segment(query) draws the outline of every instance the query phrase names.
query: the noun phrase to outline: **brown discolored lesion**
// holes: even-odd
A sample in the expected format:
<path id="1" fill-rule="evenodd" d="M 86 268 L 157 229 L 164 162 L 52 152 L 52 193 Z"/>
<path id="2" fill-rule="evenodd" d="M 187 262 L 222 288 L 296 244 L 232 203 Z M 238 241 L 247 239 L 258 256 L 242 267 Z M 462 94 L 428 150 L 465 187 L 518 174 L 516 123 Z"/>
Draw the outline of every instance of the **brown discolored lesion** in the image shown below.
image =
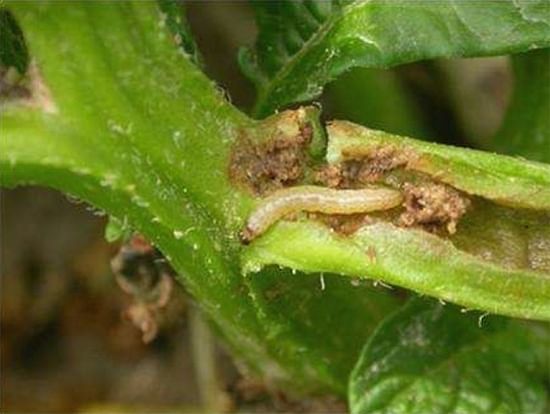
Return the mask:
<path id="1" fill-rule="evenodd" d="M 231 155 L 230 166 L 230 176 L 233 182 L 243 185 L 256 195 L 262 195 L 278 189 L 296 184 L 303 179 L 308 159 L 308 147 L 312 140 L 313 128 L 309 123 L 300 124 L 294 135 L 289 136 L 282 130 L 277 130 L 273 138 L 257 143 L 248 138 L 242 138 Z"/>
<path id="2" fill-rule="evenodd" d="M 406 210 L 399 216 L 399 224 L 408 227 L 419 225 L 429 231 L 435 232 L 442 228 L 446 229 L 449 234 L 454 234 L 459 221 L 469 208 L 471 203 L 467 196 L 447 185 L 436 183 L 413 184 L 409 183 L 403 184 L 404 200 L 403 206 Z"/>

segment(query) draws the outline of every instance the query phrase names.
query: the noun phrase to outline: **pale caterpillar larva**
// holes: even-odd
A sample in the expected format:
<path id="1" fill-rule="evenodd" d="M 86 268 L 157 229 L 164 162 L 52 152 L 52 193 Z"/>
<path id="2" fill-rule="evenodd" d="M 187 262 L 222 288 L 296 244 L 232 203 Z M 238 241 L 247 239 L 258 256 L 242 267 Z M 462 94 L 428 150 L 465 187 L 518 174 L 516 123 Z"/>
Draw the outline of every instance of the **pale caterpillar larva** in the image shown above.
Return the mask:
<path id="1" fill-rule="evenodd" d="M 352 190 L 333 189 L 316 186 L 298 186 L 279 190 L 264 199 L 248 219 L 246 225 L 241 234 L 242 243 L 248 243 L 268 229 L 274 223 L 289 213 L 304 211 L 331 214 L 344 214 L 365 213 L 373 211 L 390 209 L 402 203 L 403 197 L 400 191 L 382 187 Z"/>

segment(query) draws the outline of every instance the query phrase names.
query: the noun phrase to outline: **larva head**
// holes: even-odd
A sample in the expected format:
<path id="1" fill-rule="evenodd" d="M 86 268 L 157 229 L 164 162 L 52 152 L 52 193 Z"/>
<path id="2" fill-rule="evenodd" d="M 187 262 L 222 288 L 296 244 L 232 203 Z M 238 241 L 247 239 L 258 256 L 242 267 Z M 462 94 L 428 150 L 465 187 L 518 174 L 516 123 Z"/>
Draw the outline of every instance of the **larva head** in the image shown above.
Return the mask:
<path id="1" fill-rule="evenodd" d="M 241 243 L 245 245 L 247 245 L 257 236 L 257 232 L 253 231 L 249 226 L 245 226 L 241 231 L 239 235 Z"/>

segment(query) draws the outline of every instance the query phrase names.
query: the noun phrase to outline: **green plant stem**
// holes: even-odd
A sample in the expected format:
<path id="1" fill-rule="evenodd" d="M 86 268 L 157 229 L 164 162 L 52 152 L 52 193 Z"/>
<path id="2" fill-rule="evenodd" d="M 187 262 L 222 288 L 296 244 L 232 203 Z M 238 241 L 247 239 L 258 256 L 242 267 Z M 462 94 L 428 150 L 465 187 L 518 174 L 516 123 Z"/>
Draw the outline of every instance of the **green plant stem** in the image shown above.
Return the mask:
<path id="1" fill-rule="evenodd" d="M 349 324 L 335 323 L 336 338 L 349 337 L 351 341 L 328 341 L 313 354 L 295 353 L 296 346 L 303 346 L 304 339 L 296 335 L 283 346 L 275 332 L 273 318 L 282 314 L 273 304 L 260 301 L 268 287 L 242 277 L 239 262 L 241 247 L 237 234 L 254 203 L 252 197 L 236 189 L 228 180 L 229 154 L 235 142 L 244 135 L 251 140 L 264 140 L 272 131 L 287 131 L 289 126 L 275 117 L 262 123 L 251 120 L 229 104 L 224 95 L 190 60 L 177 45 L 165 22 L 166 16 L 151 2 L 87 2 L 66 4 L 52 1 L 39 4 L 16 2 L 9 6 L 22 28 L 34 63 L 50 98 L 47 106 L 29 107 L 14 103 L 7 106 L 2 114 L 0 150 L 0 184 L 10 186 L 32 183 L 53 187 L 86 201 L 143 234 L 161 250 L 176 270 L 179 279 L 197 300 L 248 367 L 268 380 L 293 384 L 295 390 L 330 390 L 345 394 L 346 379 L 363 340 L 379 319 L 378 313 L 356 312 L 364 309 L 362 297 L 376 299 L 376 293 L 351 292 L 350 306 L 339 307 L 340 297 L 353 288 L 347 283 L 322 295 L 326 305 L 316 311 L 321 319 L 329 317 L 334 306 L 350 318 Z M 299 331 L 308 333 L 310 341 L 319 341 L 324 335 L 323 326 L 312 324 L 310 310 L 316 296 L 298 301 L 306 305 L 300 322 L 306 321 Z M 389 309 L 395 300 L 381 293 L 385 309 Z M 287 323 L 284 317 L 275 323 Z M 312 369 L 302 370 L 303 363 Z"/>
<path id="2" fill-rule="evenodd" d="M 1 184 L 9 186 L 30 183 L 54 187 L 82 199 L 127 223 L 150 239 L 169 259 L 178 272 L 180 279 L 231 339 L 248 338 L 238 345 L 251 364 L 266 352 L 260 340 L 262 333 L 241 281 L 235 259 L 238 243 L 234 238 L 247 197 L 234 190 L 227 176 L 227 161 L 232 142 L 252 122 L 226 102 L 224 96 L 175 46 L 169 31 L 164 26 L 164 17 L 153 3 L 70 3 L 51 2 L 42 4 L 12 3 L 10 7 L 24 31 L 28 47 L 56 109 L 53 114 L 17 105 L 7 107 L 2 114 L 0 153 Z"/>

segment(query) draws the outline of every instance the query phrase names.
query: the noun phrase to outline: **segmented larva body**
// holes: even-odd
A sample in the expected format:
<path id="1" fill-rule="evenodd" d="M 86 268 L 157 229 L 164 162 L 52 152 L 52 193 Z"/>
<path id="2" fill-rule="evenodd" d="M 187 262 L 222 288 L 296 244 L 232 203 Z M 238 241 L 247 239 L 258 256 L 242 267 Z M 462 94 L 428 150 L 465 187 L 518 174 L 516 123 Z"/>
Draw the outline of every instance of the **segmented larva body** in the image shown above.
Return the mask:
<path id="1" fill-rule="evenodd" d="M 279 190 L 265 198 L 249 218 L 244 229 L 241 234 L 243 243 L 248 243 L 264 232 L 277 221 L 288 214 L 301 211 L 318 212 L 328 214 L 344 214 L 365 213 L 374 211 L 391 209 L 402 203 L 403 199 L 401 192 L 387 188 L 374 188 L 351 190 L 343 190 L 314 186 L 299 186 Z"/>

